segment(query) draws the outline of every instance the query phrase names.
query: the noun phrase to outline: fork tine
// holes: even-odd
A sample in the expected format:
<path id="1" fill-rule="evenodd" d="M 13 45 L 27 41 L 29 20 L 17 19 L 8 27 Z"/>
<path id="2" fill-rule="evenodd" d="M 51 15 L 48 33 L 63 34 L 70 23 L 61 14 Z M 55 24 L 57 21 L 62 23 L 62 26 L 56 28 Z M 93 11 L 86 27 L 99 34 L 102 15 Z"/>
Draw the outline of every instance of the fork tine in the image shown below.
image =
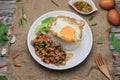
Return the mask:
<path id="1" fill-rule="evenodd" d="M 98 55 L 94 56 L 96 64 L 100 66 L 99 59 Z"/>
<path id="2" fill-rule="evenodd" d="M 103 59 L 104 64 L 106 64 L 104 57 L 103 58 L 101 54 L 101 58 Z"/>
<path id="3" fill-rule="evenodd" d="M 102 64 L 105 64 L 106 63 L 104 59 L 101 54 L 99 54 Z"/>
<path id="4" fill-rule="evenodd" d="M 101 63 L 97 54 L 96 59 L 99 66 L 101 65 Z"/>
<path id="5" fill-rule="evenodd" d="M 95 57 L 95 59 L 96 63 L 100 66 L 104 64 L 105 64 L 105 63 L 104 59 L 103 59 L 101 54 L 97 54 Z"/>
<path id="6" fill-rule="evenodd" d="M 97 55 L 99 60 L 98 61 L 100 64 L 100 66 L 103 65 L 103 61 L 100 54 Z"/>

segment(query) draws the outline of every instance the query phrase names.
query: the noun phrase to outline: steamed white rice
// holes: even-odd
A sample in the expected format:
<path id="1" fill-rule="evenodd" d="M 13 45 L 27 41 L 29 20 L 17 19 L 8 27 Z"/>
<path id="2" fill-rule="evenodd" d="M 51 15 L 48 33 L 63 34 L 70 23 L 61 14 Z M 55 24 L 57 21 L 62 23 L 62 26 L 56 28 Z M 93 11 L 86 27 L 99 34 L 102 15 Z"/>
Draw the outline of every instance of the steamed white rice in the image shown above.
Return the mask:
<path id="1" fill-rule="evenodd" d="M 59 38 L 51 34 L 50 35 L 50 36 L 54 43 L 60 43 L 63 50 L 66 51 L 71 51 L 78 48 L 81 42 L 82 41 L 76 42 L 65 42 Z"/>

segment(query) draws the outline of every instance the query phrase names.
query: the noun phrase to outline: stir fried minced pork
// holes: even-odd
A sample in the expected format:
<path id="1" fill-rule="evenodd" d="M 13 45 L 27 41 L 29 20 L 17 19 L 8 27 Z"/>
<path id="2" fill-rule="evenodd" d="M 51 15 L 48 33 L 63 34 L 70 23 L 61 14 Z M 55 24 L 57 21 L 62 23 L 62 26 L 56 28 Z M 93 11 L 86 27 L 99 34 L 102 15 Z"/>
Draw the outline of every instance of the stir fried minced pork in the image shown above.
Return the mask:
<path id="1" fill-rule="evenodd" d="M 60 65 L 64 65 L 66 61 L 66 53 L 61 49 L 61 45 L 59 44 L 57 44 L 53 43 L 53 42 L 50 38 L 48 34 L 40 34 L 36 36 L 36 38 L 31 41 L 31 45 L 34 47 L 36 55 L 39 56 L 42 61 L 48 64 L 54 64 L 59 66 Z"/>

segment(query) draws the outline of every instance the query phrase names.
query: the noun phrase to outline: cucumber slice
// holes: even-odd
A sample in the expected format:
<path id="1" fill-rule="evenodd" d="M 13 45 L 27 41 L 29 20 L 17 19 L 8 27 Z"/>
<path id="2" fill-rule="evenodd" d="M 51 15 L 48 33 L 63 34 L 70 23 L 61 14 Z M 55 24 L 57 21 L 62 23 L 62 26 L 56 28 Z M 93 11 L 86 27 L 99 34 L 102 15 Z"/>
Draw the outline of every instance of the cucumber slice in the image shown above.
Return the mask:
<path id="1" fill-rule="evenodd" d="M 54 17 L 49 17 L 41 21 L 41 24 L 36 27 L 35 32 L 36 35 L 43 33 L 49 32 L 48 31 L 48 27 L 47 26 L 52 19 Z"/>

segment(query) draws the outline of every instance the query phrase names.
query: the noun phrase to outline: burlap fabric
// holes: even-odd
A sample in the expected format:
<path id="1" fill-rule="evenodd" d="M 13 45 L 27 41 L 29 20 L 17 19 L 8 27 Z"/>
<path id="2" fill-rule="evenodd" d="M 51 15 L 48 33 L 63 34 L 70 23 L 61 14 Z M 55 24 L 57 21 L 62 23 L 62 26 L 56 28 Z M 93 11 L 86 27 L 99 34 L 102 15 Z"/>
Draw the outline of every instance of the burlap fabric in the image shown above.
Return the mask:
<path id="1" fill-rule="evenodd" d="M 8 80 L 107 80 L 107 79 L 98 69 L 95 63 L 94 59 L 94 55 L 98 53 L 101 53 L 105 58 L 108 64 L 111 73 L 113 76 L 113 70 L 111 54 L 109 47 L 109 38 L 108 40 L 109 34 L 110 26 L 106 19 L 107 11 L 103 10 L 99 7 L 99 1 L 97 0 L 93 0 L 98 9 L 98 10 L 96 13 L 90 14 L 95 16 L 95 17 L 92 21 L 88 21 L 88 17 L 90 16 L 81 15 L 71 8 L 68 4 L 68 0 L 56 0 L 60 6 L 58 7 L 57 7 L 53 4 L 52 4 L 50 0 L 21 0 L 23 1 L 16 4 L 14 13 L 13 22 L 12 27 L 13 25 L 13 33 L 17 38 L 17 39 L 16 43 L 10 46 L 8 61 L 8 70 L 7 74 Z M 88 23 L 88 24 L 97 23 L 97 26 L 91 27 L 91 29 L 93 33 L 93 39 L 94 39 L 93 43 L 93 47 L 90 54 L 85 61 L 76 67 L 73 68 L 68 70 L 62 71 L 56 71 L 45 68 L 39 64 L 33 59 L 28 50 L 27 43 L 27 38 L 28 32 L 32 24 L 37 18 L 43 14 L 54 10 L 65 10 L 73 12 L 83 17 Z M 23 7 L 25 9 L 27 17 L 27 21 L 25 23 L 23 27 L 18 27 L 18 22 L 21 17 L 21 8 Z M 21 55 L 17 58 L 18 59 L 13 60 L 12 55 L 17 52 Z M 22 65 L 22 67 L 15 67 L 14 64 L 15 62 L 23 64 Z M 101 45 L 99 45 L 95 43 L 99 41 L 103 41 L 105 43 Z"/>

